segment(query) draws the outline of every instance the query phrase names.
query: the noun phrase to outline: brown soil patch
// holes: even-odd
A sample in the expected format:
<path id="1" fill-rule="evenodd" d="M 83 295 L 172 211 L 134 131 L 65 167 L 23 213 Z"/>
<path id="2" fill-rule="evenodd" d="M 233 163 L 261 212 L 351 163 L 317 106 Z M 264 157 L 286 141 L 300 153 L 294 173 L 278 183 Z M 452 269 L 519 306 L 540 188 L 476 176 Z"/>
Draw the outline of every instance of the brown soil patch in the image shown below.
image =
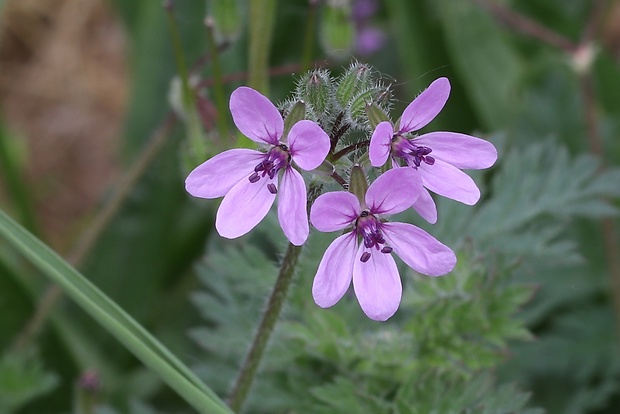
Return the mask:
<path id="1" fill-rule="evenodd" d="M 12 139 L 24 139 L 28 150 L 27 160 L 24 164 L 24 178 L 35 201 L 38 219 L 43 228 L 45 240 L 61 251 L 67 251 L 80 225 L 102 198 L 102 194 L 118 176 L 117 152 L 127 97 L 126 39 L 120 23 L 103 0 L 8 0 L 3 11 L 0 36 L 0 100 L 3 120 L 14 133 Z"/>

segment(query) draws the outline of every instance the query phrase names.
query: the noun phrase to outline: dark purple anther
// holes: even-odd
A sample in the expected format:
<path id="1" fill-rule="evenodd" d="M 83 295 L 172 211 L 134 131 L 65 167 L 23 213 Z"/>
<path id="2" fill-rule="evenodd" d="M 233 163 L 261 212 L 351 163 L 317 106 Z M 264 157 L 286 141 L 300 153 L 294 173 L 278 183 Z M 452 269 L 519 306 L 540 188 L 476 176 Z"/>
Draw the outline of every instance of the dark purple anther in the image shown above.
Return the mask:
<path id="1" fill-rule="evenodd" d="M 279 170 L 288 166 L 290 162 L 290 154 L 287 146 L 283 144 L 279 144 L 279 145 L 272 147 L 264 156 L 262 161 L 254 167 L 254 174 L 250 175 L 249 179 L 252 184 L 260 180 L 260 178 L 267 176 L 271 179 L 275 178 Z M 275 194 L 275 186 L 273 191 L 271 192 Z"/>
<path id="2" fill-rule="evenodd" d="M 256 172 L 255 172 L 249 176 L 248 179 L 251 183 L 255 183 L 260 180 L 260 177 L 258 173 Z"/>
<path id="3" fill-rule="evenodd" d="M 392 155 L 398 158 L 404 159 L 408 165 L 416 169 L 420 166 L 422 162 L 432 166 L 435 162 L 435 158 L 429 155 L 432 151 L 430 147 L 419 146 L 414 143 L 415 140 L 405 138 L 404 136 L 398 134 L 393 137 L 392 142 Z"/>
<path id="4" fill-rule="evenodd" d="M 355 231 L 357 235 L 362 237 L 364 246 L 368 249 L 375 248 L 383 253 L 391 253 L 393 248 L 385 246 L 386 242 L 381 229 L 381 222 L 367 210 L 363 210 L 360 214 L 358 218 L 355 222 Z M 364 252 L 360 258 L 360 261 L 365 262 L 370 258 L 370 252 Z"/>
<path id="5" fill-rule="evenodd" d="M 277 193 L 277 188 L 274 183 L 270 183 L 267 185 L 267 189 L 268 189 L 270 193 L 275 194 Z"/>

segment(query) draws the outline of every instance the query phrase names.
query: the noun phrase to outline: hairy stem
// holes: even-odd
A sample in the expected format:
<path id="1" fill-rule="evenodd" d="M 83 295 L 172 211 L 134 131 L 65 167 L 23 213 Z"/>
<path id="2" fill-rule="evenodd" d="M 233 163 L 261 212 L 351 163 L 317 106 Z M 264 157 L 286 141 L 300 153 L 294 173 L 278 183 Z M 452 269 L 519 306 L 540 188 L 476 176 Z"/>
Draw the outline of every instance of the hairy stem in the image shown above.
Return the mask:
<path id="1" fill-rule="evenodd" d="M 338 160 L 351 152 L 364 147 L 368 146 L 370 142 L 369 140 L 365 140 L 351 145 L 344 148 L 331 156 L 331 159 L 334 161 Z"/>
<path id="2" fill-rule="evenodd" d="M 280 267 L 277 279 L 263 314 L 249 350 L 239 372 L 227 402 L 231 409 L 236 412 L 240 412 L 246 400 L 257 371 L 284 304 L 298 261 L 302 248 L 289 243 Z M 308 211 L 322 191 L 322 184 L 311 184 L 308 190 Z"/>
<path id="3" fill-rule="evenodd" d="M 236 412 L 240 411 L 246 399 L 263 355 L 276 323 L 280 314 L 287 295 L 301 251 L 301 246 L 296 246 L 289 243 L 275 284 L 249 351 L 243 363 L 228 401 L 230 408 Z"/>

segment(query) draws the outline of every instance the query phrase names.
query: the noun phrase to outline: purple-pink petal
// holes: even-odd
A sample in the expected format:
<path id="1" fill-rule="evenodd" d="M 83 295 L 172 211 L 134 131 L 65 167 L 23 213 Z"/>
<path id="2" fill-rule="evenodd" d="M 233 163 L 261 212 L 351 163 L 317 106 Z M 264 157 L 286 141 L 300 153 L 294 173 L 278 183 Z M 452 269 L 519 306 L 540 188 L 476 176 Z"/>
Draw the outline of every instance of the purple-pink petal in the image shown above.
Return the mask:
<path id="1" fill-rule="evenodd" d="M 396 254 L 409 266 L 421 274 L 432 276 L 440 276 L 452 271 L 456 263 L 456 256 L 452 250 L 418 227 L 405 223 L 395 223 L 385 223 L 382 227 L 384 236 L 386 240 Z"/>
<path id="2" fill-rule="evenodd" d="M 428 147 L 432 149 L 430 156 L 448 163 L 460 169 L 483 169 L 491 167 L 497 159 L 497 150 L 491 143 L 485 140 L 465 134 L 449 132 L 433 132 L 419 136 L 414 140 L 414 144 Z"/>
<path id="3" fill-rule="evenodd" d="M 346 292 L 351 282 L 353 271 L 353 262 L 355 257 L 357 241 L 354 233 L 348 233 L 338 237 L 332 242 L 323 255 L 313 282 L 312 291 L 313 297 L 317 305 L 323 308 L 331 307 L 339 301 Z"/>
<path id="4" fill-rule="evenodd" d="M 292 158 L 299 167 L 307 171 L 315 169 L 325 160 L 330 148 L 330 140 L 328 136 L 319 125 L 312 121 L 306 120 L 301 120 L 293 125 L 288 135 L 288 144 Z"/>
<path id="5" fill-rule="evenodd" d="M 277 186 L 277 175 L 273 180 L 265 177 L 255 183 L 251 183 L 246 178 L 242 180 L 232 188 L 224 198 L 217 212 L 215 225 L 218 232 L 222 237 L 233 239 L 241 236 L 247 233 L 251 230 L 265 217 L 273 203 L 276 196 L 267 189 L 267 185 L 271 183 Z"/>
<path id="6" fill-rule="evenodd" d="M 307 200 L 306 187 L 303 179 L 299 172 L 288 166 L 283 174 L 278 193 L 278 218 L 285 235 L 292 244 L 298 246 L 302 245 L 306 240 L 309 233 L 309 229 L 307 213 Z"/>
<path id="7" fill-rule="evenodd" d="M 215 198 L 223 196 L 236 184 L 240 181 L 247 178 L 265 154 L 258 151 L 247 149 L 231 149 L 215 156 L 198 166 L 189 174 L 185 182 L 187 192 L 196 197 L 207 198 Z"/>
<path id="8" fill-rule="evenodd" d="M 373 250 L 370 257 L 365 263 L 360 260 L 363 253 L 368 250 L 361 244 L 354 261 L 353 270 L 353 282 L 355 293 L 362 309 L 369 318 L 379 321 L 385 321 L 393 315 L 399 307 L 402 295 L 402 286 L 398 269 L 392 255 Z"/>
<path id="9" fill-rule="evenodd" d="M 246 136 L 256 142 L 277 145 L 284 129 L 284 123 L 282 117 L 277 109 L 270 100 L 255 90 L 248 87 L 238 87 L 231 95 L 229 104 L 234 123 L 241 132 Z"/>
<path id="10" fill-rule="evenodd" d="M 356 196 L 350 193 L 342 191 L 325 193 L 318 197 L 312 206 L 310 214 L 310 221 L 317 230 L 324 232 L 328 232 L 341 230 L 352 224 L 357 218 L 361 212 L 360 204 Z"/>
<path id="11" fill-rule="evenodd" d="M 440 195 L 463 203 L 469 205 L 473 205 L 480 199 L 480 192 L 474 181 L 465 173 L 453 166 L 440 160 L 436 160 L 432 166 L 422 163 L 418 169 L 422 179 L 423 185 L 430 190 Z"/>
<path id="12" fill-rule="evenodd" d="M 369 157 L 371 164 L 375 167 L 379 167 L 385 164 L 390 154 L 391 142 L 394 132 L 393 127 L 390 122 L 385 121 L 378 124 L 373 133 L 370 141 L 369 150 Z"/>
<path id="13" fill-rule="evenodd" d="M 365 200 L 372 214 L 385 214 L 389 215 L 401 212 L 412 206 L 415 201 L 418 197 L 422 188 L 422 185 L 419 174 L 412 168 L 405 167 L 391 169 L 379 176 L 369 187 L 366 193 Z"/>
<path id="14" fill-rule="evenodd" d="M 402 114 L 399 127 L 399 132 L 404 133 L 414 131 L 422 128 L 432 121 L 443 108 L 449 96 L 450 90 L 450 84 L 447 78 L 443 77 L 436 80 L 424 91 L 409 104 Z"/>
<path id="15" fill-rule="evenodd" d="M 429 223 L 434 224 L 437 222 L 437 210 L 436 205 L 432 197 L 428 191 L 424 188 L 422 188 L 420 195 L 417 199 L 412 206 L 415 211 L 423 218 Z"/>

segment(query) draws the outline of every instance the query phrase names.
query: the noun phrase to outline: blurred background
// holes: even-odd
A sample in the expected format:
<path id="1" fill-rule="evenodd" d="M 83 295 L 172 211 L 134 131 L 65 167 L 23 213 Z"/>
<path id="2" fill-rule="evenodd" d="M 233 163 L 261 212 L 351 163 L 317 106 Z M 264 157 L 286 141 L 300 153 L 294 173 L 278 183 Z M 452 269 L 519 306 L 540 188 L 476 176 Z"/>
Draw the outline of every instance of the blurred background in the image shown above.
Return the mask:
<path id="1" fill-rule="evenodd" d="M 254 84 L 275 102 L 284 102 L 305 69 L 328 68 L 336 78 L 356 59 L 374 66 L 384 83 L 393 85 L 394 117 L 434 79 L 447 75 L 453 87 L 447 106 L 427 130 L 459 131 L 489 139 L 498 147 L 500 158 L 493 170 L 473 175 L 483 190 L 483 200 L 474 208 L 439 199 L 440 219 L 435 227 L 409 217 L 458 252 L 460 264 L 452 277 L 430 281 L 402 268 L 406 291 L 399 314 L 383 326 L 364 319 L 353 297 L 327 311 L 315 307 L 308 289 L 322 253 L 334 235 L 312 234 L 297 275 L 296 285 L 246 411 L 253 413 L 498 413 L 527 412 L 612 414 L 620 412 L 620 260 L 617 213 L 620 173 L 620 0 L 324 0 L 129 1 L 115 0 L 4 0 L 0 2 L 0 207 L 69 261 L 185 361 L 221 395 L 225 396 L 251 337 L 285 245 L 273 215 L 253 233 L 236 241 L 221 240 L 212 227 L 217 201 L 193 200 L 184 191 L 184 178 L 194 166 L 234 143 L 237 133 L 226 110 L 230 92 L 241 84 Z M 0 242 L 0 413 L 191 413 L 187 405 L 1 239 Z M 254 43 L 266 42 L 268 84 L 253 79 Z M 183 103 L 177 39 L 189 71 L 193 113 Z"/>

